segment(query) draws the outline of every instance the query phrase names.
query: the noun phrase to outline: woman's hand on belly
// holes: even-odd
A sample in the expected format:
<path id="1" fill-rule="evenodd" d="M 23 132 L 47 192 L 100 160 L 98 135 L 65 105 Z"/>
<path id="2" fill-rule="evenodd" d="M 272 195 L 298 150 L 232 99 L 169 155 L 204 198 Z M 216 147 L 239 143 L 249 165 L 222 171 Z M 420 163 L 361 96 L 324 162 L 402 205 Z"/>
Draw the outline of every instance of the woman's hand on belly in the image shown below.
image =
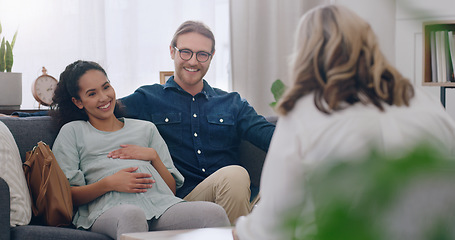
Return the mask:
<path id="1" fill-rule="evenodd" d="M 120 145 L 120 148 L 109 153 L 108 156 L 109 158 L 120 159 L 134 159 L 148 161 L 153 161 L 157 159 L 159 159 L 159 157 L 155 149 L 151 148 L 143 147 L 135 145 L 125 144 L 127 145 Z"/>
<path id="2" fill-rule="evenodd" d="M 132 193 L 142 193 L 147 191 L 147 189 L 152 188 L 152 184 L 155 183 L 155 180 L 151 179 L 152 175 L 148 173 L 139 173 L 135 172 L 139 167 L 128 167 L 130 168 L 123 169 L 119 171 L 114 174 L 104 178 L 103 181 L 106 181 L 109 191 L 114 191 Z"/>
<path id="3" fill-rule="evenodd" d="M 174 194 L 176 193 L 176 186 L 174 178 L 166 167 L 161 160 L 158 154 L 155 149 L 143 147 L 135 145 L 120 145 L 121 148 L 113 151 L 108 154 L 108 157 L 112 158 L 129 159 L 134 159 L 141 160 L 150 161 L 152 165 L 157 171 L 163 179 Z"/>
<path id="4" fill-rule="evenodd" d="M 136 173 L 139 167 L 130 167 L 121 170 L 100 180 L 90 184 L 82 186 L 72 186 L 71 191 L 73 203 L 74 206 L 79 206 L 90 202 L 102 195 L 108 192 L 114 191 L 132 193 L 142 193 L 147 191 L 147 189 L 152 188 L 152 185 L 155 181 L 151 179 L 152 175 L 148 173 Z"/>

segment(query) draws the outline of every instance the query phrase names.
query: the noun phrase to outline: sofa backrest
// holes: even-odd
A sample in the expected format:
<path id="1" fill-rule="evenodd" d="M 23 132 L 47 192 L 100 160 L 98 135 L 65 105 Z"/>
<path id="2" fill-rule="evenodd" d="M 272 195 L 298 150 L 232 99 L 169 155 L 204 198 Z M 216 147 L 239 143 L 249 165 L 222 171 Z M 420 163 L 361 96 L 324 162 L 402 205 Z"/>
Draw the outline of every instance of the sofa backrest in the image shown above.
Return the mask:
<path id="1" fill-rule="evenodd" d="M 36 146 L 39 141 L 42 141 L 49 145 L 52 148 L 55 139 L 57 135 L 57 131 L 55 131 L 53 126 L 53 122 L 50 116 L 40 116 L 38 117 L 0 117 L 0 121 L 1 121 L 8 127 L 14 138 L 18 147 L 22 161 L 25 162 L 25 156 L 26 152 L 32 150 L 34 146 Z"/>
<path id="2" fill-rule="evenodd" d="M 14 138 L 19 149 L 22 161 L 25 162 L 25 156 L 26 152 L 32 150 L 34 146 L 36 146 L 39 141 L 43 141 L 52 148 L 53 144 L 58 133 L 54 128 L 53 122 L 51 116 L 39 116 L 37 117 L 0 117 L 0 119 L 10 130 Z M 266 154 L 265 152 L 247 141 L 242 141 L 242 142 L 239 148 L 239 160 L 241 165 L 246 168 L 250 175 L 251 181 L 254 186 L 259 186 L 262 169 Z M 268 121 L 276 124 L 278 118 L 274 117 L 267 117 Z"/>
<path id="3" fill-rule="evenodd" d="M 247 141 L 243 139 L 239 147 L 239 159 L 240 163 L 248 172 L 250 176 L 251 182 L 254 186 L 260 186 L 260 181 L 262 170 L 266 155 L 266 152 Z M 267 120 L 275 125 L 276 125 L 278 118 L 275 116 L 266 117 Z"/>

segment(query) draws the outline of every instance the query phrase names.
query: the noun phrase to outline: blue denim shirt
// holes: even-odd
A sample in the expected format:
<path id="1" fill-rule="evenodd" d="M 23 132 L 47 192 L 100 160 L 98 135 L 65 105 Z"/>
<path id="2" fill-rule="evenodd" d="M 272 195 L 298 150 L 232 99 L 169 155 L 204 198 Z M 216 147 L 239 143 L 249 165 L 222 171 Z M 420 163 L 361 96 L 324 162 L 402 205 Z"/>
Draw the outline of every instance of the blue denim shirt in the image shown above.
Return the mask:
<path id="1" fill-rule="evenodd" d="M 183 198 L 204 179 L 222 167 L 239 164 L 238 159 L 238 150 L 241 139 L 247 140 L 263 150 L 267 151 L 276 125 L 271 124 L 263 117 L 257 114 L 253 107 L 237 93 L 233 92 L 229 93 L 219 89 L 213 88 L 204 80 L 204 86 L 202 91 L 194 96 L 183 90 L 171 77 L 164 85 L 156 84 L 139 87 L 133 94 L 120 99 L 125 108 L 126 117 L 136 118 L 151 121 L 155 124 L 167 144 L 175 165 L 185 178 L 184 185 L 177 190 L 177 196 Z"/>

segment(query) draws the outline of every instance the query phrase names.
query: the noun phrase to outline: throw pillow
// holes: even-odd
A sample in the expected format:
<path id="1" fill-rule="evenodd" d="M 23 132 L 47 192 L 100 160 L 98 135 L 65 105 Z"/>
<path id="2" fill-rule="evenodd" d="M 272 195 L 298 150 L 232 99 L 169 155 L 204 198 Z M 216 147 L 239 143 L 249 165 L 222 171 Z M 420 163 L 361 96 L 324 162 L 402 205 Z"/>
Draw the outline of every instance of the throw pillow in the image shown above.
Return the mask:
<path id="1" fill-rule="evenodd" d="M 4 179 L 8 184 L 10 191 L 10 200 L 11 204 L 10 219 L 10 225 L 13 227 L 19 225 L 28 225 L 31 219 L 31 200 L 28 187 L 26 183 L 25 177 L 22 166 L 22 162 L 17 145 L 11 133 L 6 125 L 0 121 L 0 177 Z"/>

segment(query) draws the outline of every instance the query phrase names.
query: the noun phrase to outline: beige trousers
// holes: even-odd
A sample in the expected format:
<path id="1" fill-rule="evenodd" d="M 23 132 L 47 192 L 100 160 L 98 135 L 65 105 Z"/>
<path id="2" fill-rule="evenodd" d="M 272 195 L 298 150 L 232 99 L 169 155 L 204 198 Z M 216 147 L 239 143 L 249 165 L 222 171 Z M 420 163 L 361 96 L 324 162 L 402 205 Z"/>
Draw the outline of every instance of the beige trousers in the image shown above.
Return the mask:
<path id="1" fill-rule="evenodd" d="M 213 202 L 224 208 L 230 221 L 233 225 L 238 217 L 246 215 L 250 212 L 251 208 L 249 198 L 250 200 L 250 180 L 248 172 L 243 167 L 235 165 L 231 165 L 222 168 L 212 174 L 194 188 L 184 199 L 187 201 L 206 201 Z"/>

